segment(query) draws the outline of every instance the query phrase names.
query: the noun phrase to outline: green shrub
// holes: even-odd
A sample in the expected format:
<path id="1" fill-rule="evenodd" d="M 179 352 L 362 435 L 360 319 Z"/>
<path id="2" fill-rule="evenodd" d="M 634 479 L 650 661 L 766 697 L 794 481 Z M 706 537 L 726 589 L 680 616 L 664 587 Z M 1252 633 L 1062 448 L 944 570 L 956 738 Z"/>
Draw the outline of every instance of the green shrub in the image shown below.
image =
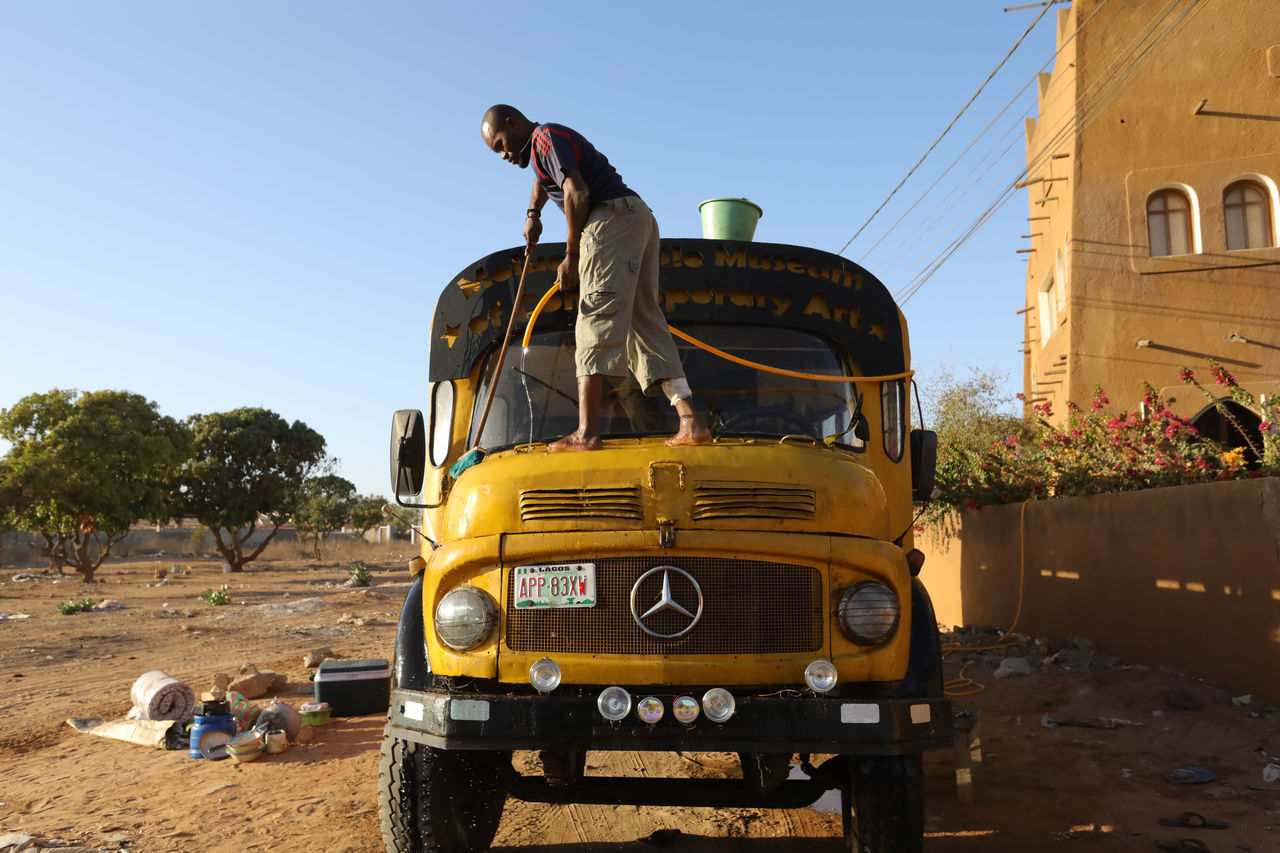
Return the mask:
<path id="1" fill-rule="evenodd" d="M 209 589 L 200 595 L 201 598 L 211 605 L 224 605 L 233 603 L 232 598 L 228 592 L 228 585 L 224 584 L 217 590 Z"/>
<path id="2" fill-rule="evenodd" d="M 86 612 L 91 610 L 96 602 L 90 598 L 86 598 L 80 601 L 65 601 L 58 604 L 56 609 L 59 614 L 64 615 L 69 615 L 80 612 Z"/>
<path id="3" fill-rule="evenodd" d="M 367 587 L 372 585 L 372 576 L 368 567 L 361 562 L 357 562 L 350 568 L 349 573 L 356 586 Z"/>

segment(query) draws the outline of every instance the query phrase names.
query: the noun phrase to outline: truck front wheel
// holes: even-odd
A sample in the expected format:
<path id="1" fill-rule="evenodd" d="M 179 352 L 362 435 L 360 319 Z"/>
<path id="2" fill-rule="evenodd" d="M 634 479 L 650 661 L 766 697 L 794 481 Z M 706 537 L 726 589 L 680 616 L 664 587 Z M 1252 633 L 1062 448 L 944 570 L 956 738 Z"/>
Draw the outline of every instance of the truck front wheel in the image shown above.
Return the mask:
<path id="1" fill-rule="evenodd" d="M 846 853 L 918 853 L 922 850 L 924 821 L 922 760 L 920 754 L 897 756 L 854 757 L 850 759 L 850 770 L 843 798 L 842 811 Z"/>
<path id="2" fill-rule="evenodd" d="M 379 771 L 379 812 L 383 840 L 387 853 L 478 853 L 488 850 L 498 827 L 506 798 L 500 779 L 503 753 L 440 750 L 397 738 L 384 734 Z"/>

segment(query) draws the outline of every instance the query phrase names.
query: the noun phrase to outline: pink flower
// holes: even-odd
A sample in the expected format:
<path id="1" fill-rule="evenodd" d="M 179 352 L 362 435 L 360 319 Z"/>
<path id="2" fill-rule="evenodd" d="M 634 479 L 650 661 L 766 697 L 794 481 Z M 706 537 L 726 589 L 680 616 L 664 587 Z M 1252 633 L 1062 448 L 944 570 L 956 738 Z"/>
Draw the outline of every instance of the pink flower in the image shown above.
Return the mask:
<path id="1" fill-rule="evenodd" d="M 1193 372 L 1186 368 L 1182 368 L 1179 373 L 1179 379 L 1185 383 L 1188 383 L 1194 381 L 1195 377 Z"/>
<path id="2" fill-rule="evenodd" d="M 1010 437 L 1005 439 L 1005 445 L 1010 448 L 1014 448 L 1018 446 L 1018 441 L 1017 437 Z"/>
<path id="3" fill-rule="evenodd" d="M 1259 424 L 1259 430 L 1262 432 L 1268 432 L 1271 428 L 1271 424 L 1266 421 L 1261 421 Z"/>

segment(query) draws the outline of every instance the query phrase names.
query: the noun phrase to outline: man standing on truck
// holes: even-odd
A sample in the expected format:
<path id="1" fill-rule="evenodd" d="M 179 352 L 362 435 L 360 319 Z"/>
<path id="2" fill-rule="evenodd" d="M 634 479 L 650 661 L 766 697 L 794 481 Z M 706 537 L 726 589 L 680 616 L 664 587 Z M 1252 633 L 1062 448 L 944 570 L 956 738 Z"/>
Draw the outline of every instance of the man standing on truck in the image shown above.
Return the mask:
<path id="1" fill-rule="evenodd" d="M 711 435 L 691 405 L 692 394 L 661 307 L 658 282 L 659 230 L 651 210 L 624 182 L 605 156 L 580 134 L 564 125 L 532 122 L 514 107 L 499 103 L 485 112 L 481 134 L 486 146 L 521 169 L 532 163 L 536 173 L 524 227 L 527 255 L 533 251 L 542 232 L 541 210 L 549 198 L 566 214 L 566 255 L 558 270 L 561 290 L 569 294 L 581 287 L 575 331 L 579 413 L 578 430 L 548 445 L 550 452 L 601 450 L 600 428 L 603 376 L 624 377 L 630 369 L 646 395 L 665 394 L 681 418 L 678 432 L 666 441 L 667 446 L 692 445 L 708 441 Z"/>

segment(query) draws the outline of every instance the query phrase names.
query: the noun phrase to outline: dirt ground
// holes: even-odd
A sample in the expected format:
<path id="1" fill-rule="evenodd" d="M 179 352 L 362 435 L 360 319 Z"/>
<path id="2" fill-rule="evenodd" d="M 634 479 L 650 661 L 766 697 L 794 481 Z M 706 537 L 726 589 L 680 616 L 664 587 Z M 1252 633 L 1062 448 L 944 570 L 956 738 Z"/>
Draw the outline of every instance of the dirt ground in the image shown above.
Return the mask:
<path id="1" fill-rule="evenodd" d="M 153 750 L 75 732 L 64 720 L 77 716 L 124 717 L 132 684 L 141 673 L 160 668 L 201 692 L 216 672 L 235 673 L 244 661 L 288 675 L 285 699 L 296 706 L 311 696 L 303 654 L 324 645 L 346 658 L 391 657 L 396 618 L 409 581 L 402 562 L 373 564 L 374 587 L 343 588 L 350 562 L 275 561 L 251 564 L 244 574 L 223 574 L 218 560 L 162 556 L 107 563 L 89 588 L 73 577 L 13 580 L 40 567 L 5 567 L 0 581 L 0 682 L 0 833 L 26 833 L 50 843 L 107 851 L 313 851 L 359 853 L 381 851 L 376 804 L 376 771 L 383 720 L 377 716 L 341 718 L 315 732 L 315 741 L 249 764 L 189 759 L 184 751 Z M 958 797 L 951 753 L 931 753 L 926 762 L 926 845 L 928 853 L 1061 850 L 1100 851 L 1155 850 L 1157 842 L 1195 837 L 1211 851 L 1280 851 L 1280 781 L 1265 783 L 1262 769 L 1280 754 L 1280 711 L 1241 699 L 1250 686 L 1219 687 L 1175 673 L 1123 665 L 1081 642 L 1025 641 L 1017 648 L 952 655 L 984 689 L 955 703 L 977 715 L 982 764 L 971 799 Z M 507 805 L 494 848 L 561 853 L 669 849 L 690 853 L 839 851 L 839 815 L 810 808 L 787 811 L 536 805 L 512 800 Z M 588 773 L 731 773 L 728 757 L 591 753 Z M 61 616 L 56 605 L 86 597 L 121 600 L 125 609 Z M 1230 825 L 1220 830 L 1167 827 L 1157 822 L 1188 810 Z M 1217 778 L 1207 784 L 1177 785 L 1163 777 L 1187 764 L 1209 766 Z M 996 679 L 995 668 L 1009 655 L 1031 661 L 1031 674 Z M 226 582 L 235 603 L 212 607 L 198 594 Z M 1061 721 L 1124 720 L 1114 728 L 1044 725 L 1045 716 Z M 156 587 L 155 570 L 176 564 L 189 572 Z"/>

